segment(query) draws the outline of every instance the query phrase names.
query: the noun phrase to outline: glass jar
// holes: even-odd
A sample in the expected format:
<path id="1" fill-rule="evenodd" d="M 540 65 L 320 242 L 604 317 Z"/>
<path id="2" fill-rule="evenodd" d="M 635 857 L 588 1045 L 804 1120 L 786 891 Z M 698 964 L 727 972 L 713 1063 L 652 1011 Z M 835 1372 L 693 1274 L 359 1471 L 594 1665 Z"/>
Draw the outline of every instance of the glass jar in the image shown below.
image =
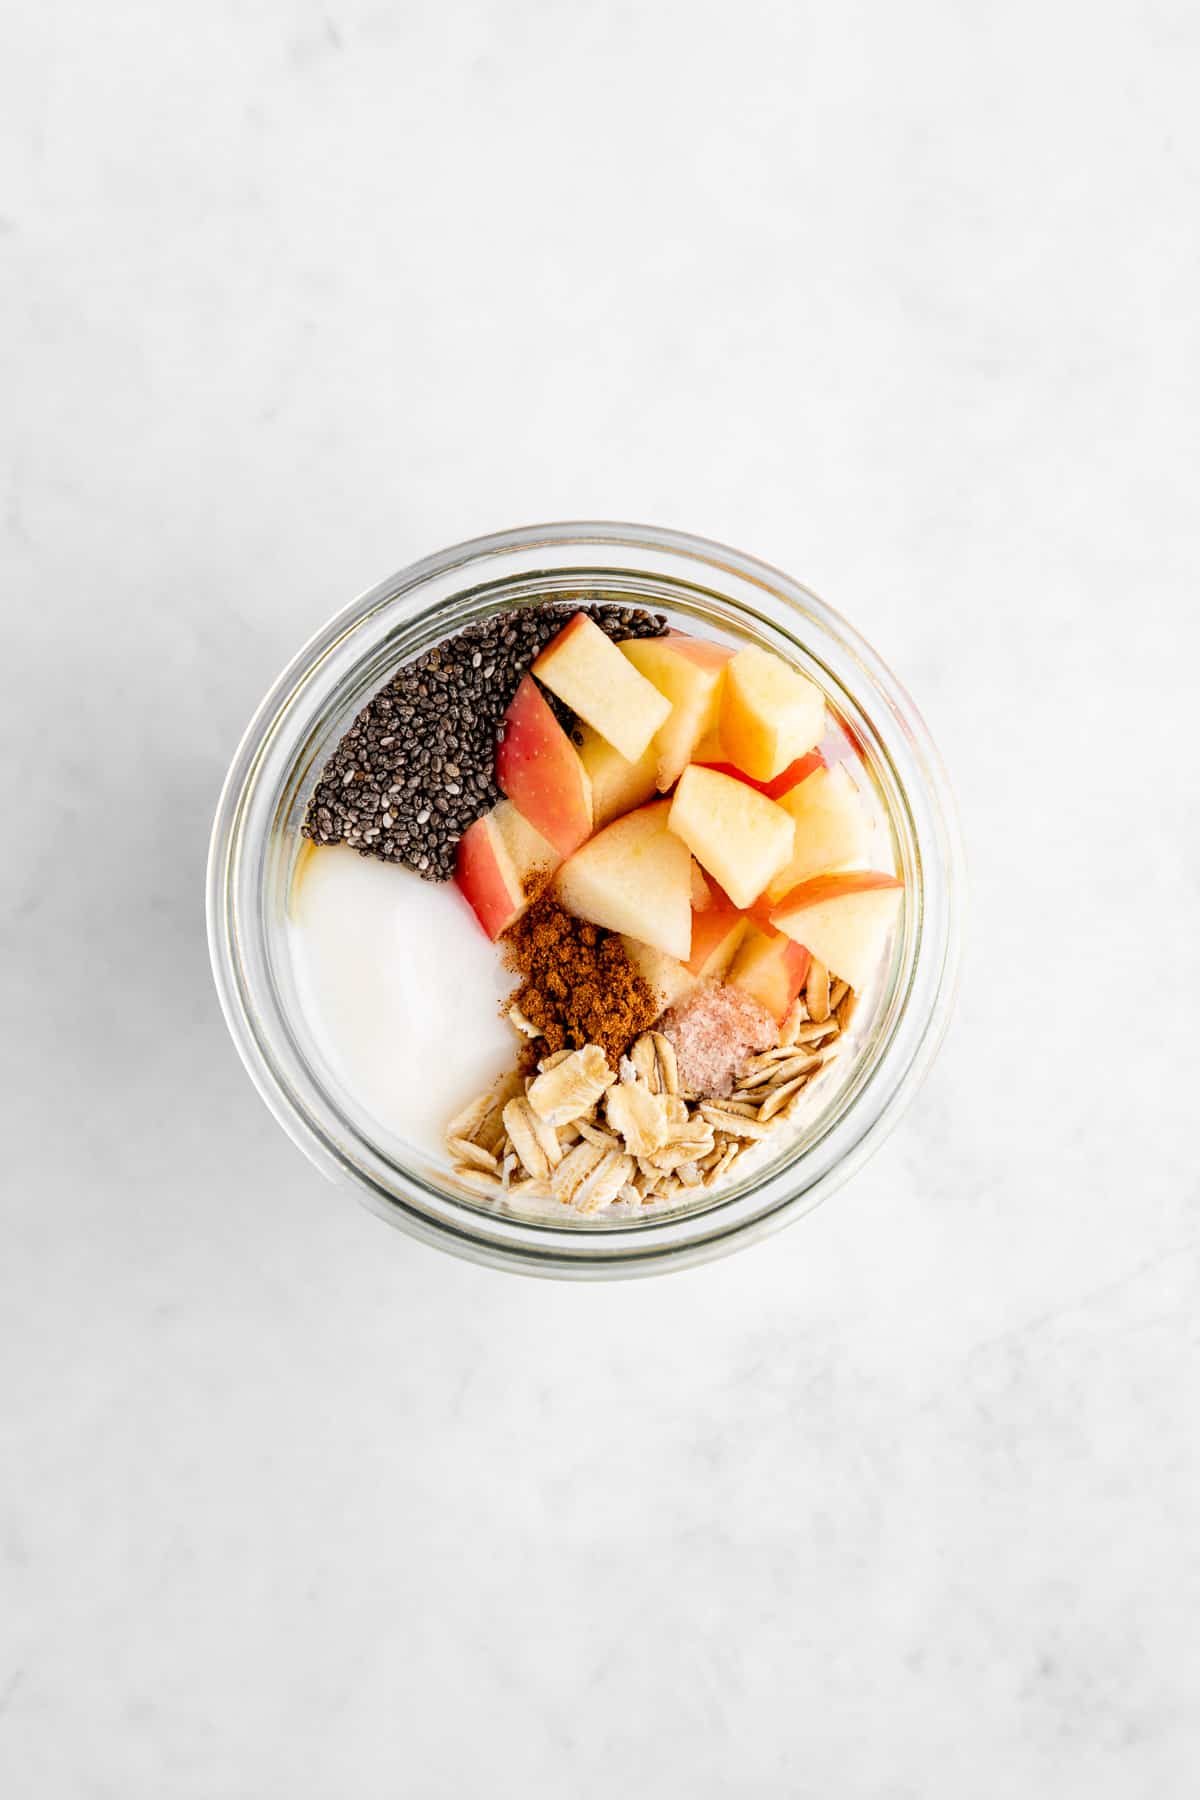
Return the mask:
<path id="1" fill-rule="evenodd" d="M 531 1274 L 592 1277 L 640 1274 L 691 1264 L 749 1243 L 813 1207 L 860 1166 L 895 1122 L 937 1052 L 955 988 L 964 886 L 961 847 L 946 777 L 923 721 L 897 679 L 849 625 L 810 592 L 775 568 L 718 544 L 676 532 L 620 524 L 562 523 L 475 539 L 427 558 L 383 582 L 333 619 L 299 653 L 264 698 L 232 762 L 215 818 L 208 870 L 208 925 L 213 973 L 229 1029 L 252 1078 L 277 1119 L 320 1170 L 355 1189 L 372 1210 L 410 1234 L 474 1260 Z M 398 665 L 459 629 L 500 610 L 562 596 L 611 599 L 668 614 L 672 625 L 737 644 L 755 643 L 782 656 L 818 683 L 853 741 L 877 794 L 906 898 L 887 964 L 862 1002 L 834 1080 L 817 1083 L 800 1129 L 740 1181 L 683 1209 L 619 1218 L 523 1219 L 452 1190 L 446 1166 L 386 1139 L 328 1076 L 299 1006 L 288 954 L 287 913 L 304 809 L 321 767 L 352 720 Z"/>

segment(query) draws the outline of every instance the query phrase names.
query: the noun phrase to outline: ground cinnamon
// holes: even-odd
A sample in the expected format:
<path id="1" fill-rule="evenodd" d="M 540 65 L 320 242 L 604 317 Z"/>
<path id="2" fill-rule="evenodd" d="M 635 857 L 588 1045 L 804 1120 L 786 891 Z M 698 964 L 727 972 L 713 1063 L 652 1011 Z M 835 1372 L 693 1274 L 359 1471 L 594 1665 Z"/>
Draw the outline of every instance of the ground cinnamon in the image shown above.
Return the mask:
<path id="1" fill-rule="evenodd" d="M 534 901 L 504 935 L 502 943 L 505 964 L 523 979 L 511 1000 L 541 1033 L 540 1053 L 598 1043 L 614 1067 L 633 1039 L 652 1024 L 660 1008 L 652 989 L 633 967 L 618 935 L 585 922 L 566 911 L 551 892 Z"/>

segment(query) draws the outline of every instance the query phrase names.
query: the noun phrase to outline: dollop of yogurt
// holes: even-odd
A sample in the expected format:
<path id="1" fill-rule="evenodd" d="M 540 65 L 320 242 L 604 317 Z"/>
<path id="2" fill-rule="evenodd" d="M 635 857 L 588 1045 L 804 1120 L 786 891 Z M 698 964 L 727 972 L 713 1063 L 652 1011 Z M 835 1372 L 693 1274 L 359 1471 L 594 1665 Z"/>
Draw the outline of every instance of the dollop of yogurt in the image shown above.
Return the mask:
<path id="1" fill-rule="evenodd" d="M 321 847 L 304 854 L 292 888 L 288 933 L 297 999 L 317 1052 L 344 1092 L 386 1130 L 429 1154 L 441 1152 L 446 1121 L 513 1064 L 519 1043 L 498 1008 L 515 983 L 455 886 L 425 882 L 404 867 L 362 857 L 346 847 Z"/>

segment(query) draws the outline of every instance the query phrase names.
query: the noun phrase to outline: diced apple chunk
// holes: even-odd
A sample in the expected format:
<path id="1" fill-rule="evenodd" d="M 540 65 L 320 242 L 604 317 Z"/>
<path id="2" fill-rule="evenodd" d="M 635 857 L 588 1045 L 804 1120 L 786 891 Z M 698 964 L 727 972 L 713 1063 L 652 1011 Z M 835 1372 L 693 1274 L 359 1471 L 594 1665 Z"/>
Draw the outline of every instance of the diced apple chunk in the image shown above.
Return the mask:
<path id="1" fill-rule="evenodd" d="M 697 979 L 680 960 L 629 936 L 623 936 L 621 942 L 633 966 L 646 982 L 657 1000 L 659 1012 L 664 1011 L 691 992 L 697 984 Z"/>
<path id="2" fill-rule="evenodd" d="M 696 745 L 692 755 L 691 761 L 709 766 L 720 766 L 726 761 L 718 729 L 712 729 Z"/>
<path id="3" fill-rule="evenodd" d="M 874 976 L 889 934 L 901 908 L 903 885 L 895 876 L 876 871 L 850 871 L 816 876 L 792 889 L 770 912 L 774 926 L 805 946 L 833 972 L 861 992 Z"/>
<path id="4" fill-rule="evenodd" d="M 748 907 L 792 856 L 794 821 L 781 807 L 744 783 L 693 764 L 684 771 L 671 803 L 670 828 L 688 847 L 705 870 L 720 883 L 736 907 Z"/>
<path id="5" fill-rule="evenodd" d="M 589 837 L 593 825 L 590 781 L 577 753 L 531 676 L 524 676 L 505 715 L 505 735 L 496 752 L 495 772 L 497 784 L 521 814 L 562 856 L 568 855 Z"/>
<path id="6" fill-rule="evenodd" d="M 825 730 L 824 698 L 819 688 L 780 658 L 756 647 L 749 647 L 732 658 L 725 670 L 719 727 L 726 759 L 757 781 L 771 781 L 819 743 Z"/>
<path id="7" fill-rule="evenodd" d="M 868 816 L 852 780 L 844 767 L 838 766 L 831 770 L 820 768 L 779 798 L 778 804 L 795 820 L 794 854 L 786 867 L 772 879 L 767 891 L 770 900 L 778 900 L 799 884 L 815 874 L 864 866 L 870 845 L 870 828 Z"/>
<path id="8" fill-rule="evenodd" d="M 729 905 L 718 903 L 702 911 L 693 911 L 691 953 L 687 963 L 688 970 L 699 980 L 719 980 L 725 975 L 744 937 L 748 923 L 746 915 Z"/>
<path id="9" fill-rule="evenodd" d="M 609 824 L 564 863 L 557 876 L 558 895 L 568 911 L 597 925 L 632 937 L 684 962 L 690 955 L 691 925 L 691 861 L 686 845 L 666 827 L 671 803 L 664 801 L 640 808 Z"/>
<path id="10" fill-rule="evenodd" d="M 708 877 L 693 858 L 691 869 L 691 902 L 694 914 L 710 910 L 716 903 L 717 889 L 715 884 L 710 883 Z"/>
<path id="11" fill-rule="evenodd" d="M 629 761 L 589 725 L 582 728 L 584 740 L 578 753 L 591 782 L 593 805 L 593 825 L 597 830 L 612 820 L 650 800 L 656 793 L 657 755 L 653 739 L 636 762 Z"/>
<path id="12" fill-rule="evenodd" d="M 532 673 L 629 761 L 636 763 L 670 713 L 670 702 L 630 664 L 610 638 L 584 613 L 577 613 L 533 662 Z"/>
<path id="13" fill-rule="evenodd" d="M 723 672 L 733 653 L 729 648 L 709 641 L 673 633 L 662 638 L 627 640 L 618 647 L 627 660 L 671 702 L 670 714 L 655 734 L 654 745 L 657 755 L 657 788 L 663 792 L 672 787 L 693 756 L 697 744 L 716 728 Z"/>
<path id="14" fill-rule="evenodd" d="M 517 871 L 492 812 L 476 820 L 463 834 L 457 847 L 455 881 L 475 913 L 486 935 L 493 941 L 523 912 L 525 901 Z"/>
<path id="15" fill-rule="evenodd" d="M 562 861 L 562 857 L 554 847 L 517 809 L 510 800 L 503 800 L 493 810 L 492 816 L 512 860 L 524 892 L 528 895 L 547 882 Z"/>
<path id="16" fill-rule="evenodd" d="M 811 956 L 806 948 L 780 933 L 768 934 L 751 925 L 734 959 L 726 978 L 728 984 L 749 995 L 781 1022 L 803 986 L 811 963 Z"/>
<path id="17" fill-rule="evenodd" d="M 507 799 L 472 824 L 458 842 L 455 881 L 493 942 L 509 927 L 552 876 L 562 859 L 552 845 L 526 821 Z"/>

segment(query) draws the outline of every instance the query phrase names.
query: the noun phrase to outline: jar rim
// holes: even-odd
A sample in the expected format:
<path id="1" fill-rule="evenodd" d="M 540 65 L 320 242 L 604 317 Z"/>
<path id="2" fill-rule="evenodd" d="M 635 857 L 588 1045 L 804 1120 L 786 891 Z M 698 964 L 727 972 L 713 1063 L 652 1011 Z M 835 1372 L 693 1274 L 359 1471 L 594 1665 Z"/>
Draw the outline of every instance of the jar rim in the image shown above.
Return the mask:
<path id="1" fill-rule="evenodd" d="M 327 622 L 293 658 L 263 698 L 234 754 L 218 803 L 209 853 L 207 899 L 210 957 L 223 1013 L 243 1063 L 275 1117 L 326 1176 L 351 1183 L 371 1209 L 416 1237 L 493 1266 L 535 1274 L 595 1277 L 647 1273 L 702 1261 L 754 1241 L 816 1205 L 861 1166 L 898 1118 L 936 1054 L 952 1010 L 960 953 L 965 876 L 953 796 L 940 758 L 912 698 L 874 650 L 840 614 L 781 569 L 716 541 L 674 530 L 608 521 L 563 521 L 478 536 L 414 562 L 370 589 Z M 827 673 L 857 707 L 891 767 L 912 827 L 913 870 L 919 885 L 916 932 L 895 1028 L 863 1088 L 852 1095 L 832 1127 L 787 1165 L 793 1179 L 765 1181 L 705 1206 L 592 1231 L 460 1203 L 345 1132 L 333 1129 L 321 1095 L 296 1070 L 298 1049 L 285 1018 L 272 1013 L 265 939 L 260 941 L 268 820 L 275 820 L 287 784 L 332 692 L 363 671 L 370 656 L 404 660 L 404 639 L 485 587 L 543 579 L 547 597 L 580 572 L 671 582 L 721 605 L 733 629 L 778 637 Z M 603 550 L 605 568 L 572 569 L 572 553 Z"/>

